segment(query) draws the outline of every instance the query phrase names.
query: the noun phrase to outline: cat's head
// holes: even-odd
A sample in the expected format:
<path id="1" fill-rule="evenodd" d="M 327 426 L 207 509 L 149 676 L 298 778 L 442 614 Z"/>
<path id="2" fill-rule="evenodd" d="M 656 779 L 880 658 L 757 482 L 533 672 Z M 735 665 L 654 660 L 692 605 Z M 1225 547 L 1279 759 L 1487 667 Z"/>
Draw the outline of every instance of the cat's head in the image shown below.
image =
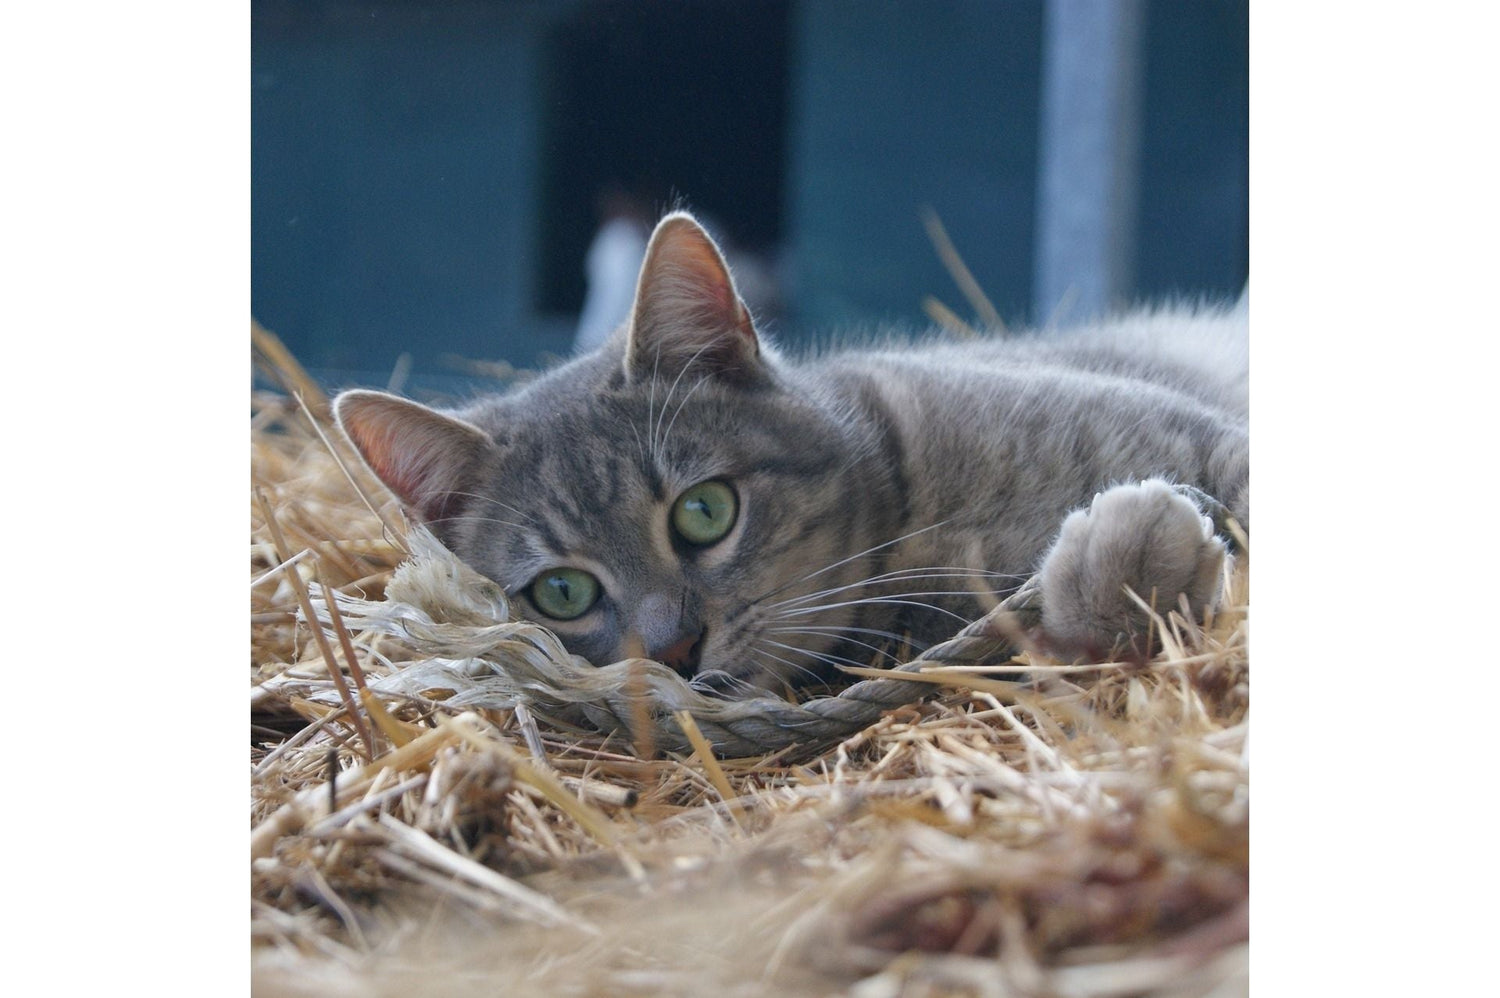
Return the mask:
<path id="1" fill-rule="evenodd" d="M 846 587 L 879 572 L 879 554 L 857 554 L 890 539 L 892 507 L 876 453 L 882 438 L 817 382 L 782 364 L 758 333 L 714 242 L 688 214 L 663 218 L 650 240 L 629 322 L 596 352 L 559 367 L 510 394 L 489 398 L 456 412 L 439 412 L 383 392 L 349 391 L 336 401 L 337 420 L 378 476 L 462 559 L 503 586 L 521 614 L 550 626 L 570 649 L 598 665 L 645 654 L 690 675 L 714 671 L 761 687 L 793 682 L 833 660 L 843 629 L 862 624 L 867 610 Z"/>

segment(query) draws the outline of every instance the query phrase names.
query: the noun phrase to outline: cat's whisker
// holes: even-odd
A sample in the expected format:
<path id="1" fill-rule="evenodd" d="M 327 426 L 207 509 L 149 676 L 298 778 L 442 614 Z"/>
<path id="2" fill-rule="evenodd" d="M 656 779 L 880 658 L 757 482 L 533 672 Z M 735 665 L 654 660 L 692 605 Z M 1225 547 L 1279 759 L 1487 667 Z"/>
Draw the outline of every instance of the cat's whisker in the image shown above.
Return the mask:
<path id="1" fill-rule="evenodd" d="M 796 674 L 802 674 L 815 681 L 821 678 L 815 671 L 805 666 L 796 663 L 759 647 L 760 640 L 748 650 L 753 654 L 769 658 L 781 663 L 789 668 Z M 803 654 L 808 654 L 800 649 L 791 648 L 790 650 Z M 773 673 L 779 673 L 779 670 L 772 669 Z"/>
<path id="2" fill-rule="evenodd" d="M 971 621 L 940 606 L 915 600 L 896 597 L 931 596 L 973 596 L 972 590 L 958 590 L 956 591 L 931 591 L 895 594 L 891 596 L 868 597 L 856 600 L 793 609 L 775 615 L 775 620 L 785 620 L 802 615 L 847 607 L 866 605 L 904 605 L 918 607 L 941 613 L 967 626 Z"/>
<path id="3" fill-rule="evenodd" d="M 842 635 L 849 633 L 860 633 L 887 638 L 894 641 L 909 643 L 921 649 L 928 647 L 926 642 L 911 640 L 908 635 L 872 628 L 848 626 L 822 626 L 804 624 L 798 627 L 767 627 L 768 632 L 781 633 L 825 634 Z"/>
<path id="4" fill-rule="evenodd" d="M 664 452 L 666 439 L 666 435 L 662 434 L 659 443 L 657 439 L 662 421 L 665 417 L 666 410 L 682 378 L 686 373 L 708 348 L 714 344 L 712 340 L 701 345 L 686 361 L 675 377 L 663 401 L 661 411 L 656 417 L 654 424 L 651 428 L 653 444 L 653 453 L 658 455 Z M 707 375 L 698 384 L 707 379 Z M 677 413 L 681 411 L 680 404 Z M 698 388 L 696 384 L 693 391 Z"/>
<path id="5" fill-rule="evenodd" d="M 878 544 L 793 580 L 758 596 L 748 602 L 756 604 L 787 589 L 846 564 L 919 535 L 939 528 L 951 521 L 946 519 L 912 531 L 888 541 Z"/>
<path id="6" fill-rule="evenodd" d="M 515 528 L 522 531 L 530 529 L 527 525 L 493 517 L 485 517 L 466 514 L 462 515 L 434 518 L 424 522 L 435 525 L 441 523 L 456 522 L 474 522 L 491 523 Z"/>
<path id="7" fill-rule="evenodd" d="M 648 459 L 645 445 L 635 424 L 633 422 L 628 424 L 636 441 L 642 465 L 648 464 Z"/>
<path id="8" fill-rule="evenodd" d="M 805 649 L 783 644 L 769 639 L 761 639 L 765 642 L 792 652 L 809 656 L 815 660 L 828 665 L 844 664 L 858 667 L 867 665 L 867 662 L 855 660 L 835 655 L 829 652 L 815 652 Z"/>
<path id="9" fill-rule="evenodd" d="M 922 579 L 956 578 L 997 580 L 1002 579 L 1022 580 L 1023 576 L 985 571 L 976 569 L 966 569 L 960 566 L 947 566 L 943 568 L 899 570 L 777 602 L 766 606 L 770 610 L 802 603 L 856 588 Z"/>
<path id="10" fill-rule="evenodd" d="M 697 391 L 711 379 L 706 374 L 688 391 L 680 402 L 671 420 L 662 435 L 661 444 L 662 451 L 665 452 L 670 439 L 672 429 L 686 404 Z"/>
<path id="11" fill-rule="evenodd" d="M 736 698 L 753 696 L 764 691 L 750 682 L 722 670 L 712 670 L 696 674 L 688 683 L 696 691 L 721 698 Z"/>
<path id="12" fill-rule="evenodd" d="M 515 506 L 489 496 L 474 492 L 451 490 L 444 494 L 451 497 L 467 497 L 481 500 L 511 511 L 532 523 L 537 523 L 536 519 L 525 511 Z"/>
<path id="13" fill-rule="evenodd" d="M 840 642 L 858 645 L 867 649 L 878 656 L 891 659 L 893 661 L 899 661 L 898 657 L 887 649 L 849 636 L 837 628 L 804 629 L 800 628 L 767 628 L 768 632 L 781 634 L 804 635 L 811 637 L 827 637 L 831 635 L 839 638 Z M 859 628 L 848 628 L 849 631 L 862 630 L 870 630 Z M 894 640 L 900 641 L 899 636 L 891 635 Z M 888 634 L 891 632 L 876 632 L 882 634 Z"/>
<path id="14" fill-rule="evenodd" d="M 649 458 L 651 463 L 656 463 L 658 456 L 654 432 L 655 415 L 654 402 L 661 357 L 661 346 L 657 344 L 654 356 L 648 396 L 648 410 L 646 416 L 646 429 L 649 442 Z"/>

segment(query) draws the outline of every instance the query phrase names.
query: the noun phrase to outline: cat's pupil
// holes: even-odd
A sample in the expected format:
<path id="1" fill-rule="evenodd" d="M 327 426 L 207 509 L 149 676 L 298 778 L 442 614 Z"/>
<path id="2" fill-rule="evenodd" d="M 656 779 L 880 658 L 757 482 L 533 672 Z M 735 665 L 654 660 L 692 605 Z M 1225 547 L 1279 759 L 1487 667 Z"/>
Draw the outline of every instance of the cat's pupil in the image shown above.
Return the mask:
<path id="1" fill-rule="evenodd" d="M 678 497 L 671 514 L 672 524 L 678 536 L 689 544 L 702 547 L 715 543 L 727 535 L 737 517 L 737 499 L 733 490 L 722 480 L 709 480 L 693 486 Z"/>
<path id="2" fill-rule="evenodd" d="M 600 594 L 597 580 L 587 573 L 577 569 L 561 568 L 545 573 L 534 580 L 530 590 L 531 599 L 543 613 L 556 619 L 568 620 L 576 618 L 589 610 L 596 602 Z"/>

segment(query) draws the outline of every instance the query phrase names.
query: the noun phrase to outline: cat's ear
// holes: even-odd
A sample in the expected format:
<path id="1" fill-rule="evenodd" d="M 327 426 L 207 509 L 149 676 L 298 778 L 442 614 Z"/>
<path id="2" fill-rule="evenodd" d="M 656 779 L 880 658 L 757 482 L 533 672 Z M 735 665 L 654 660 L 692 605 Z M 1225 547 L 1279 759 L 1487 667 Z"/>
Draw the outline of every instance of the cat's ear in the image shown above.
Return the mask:
<path id="1" fill-rule="evenodd" d="M 690 214 L 679 212 L 664 217 L 651 236 L 637 286 L 625 361 L 628 372 L 638 376 L 675 376 L 691 365 L 693 369 L 741 381 L 753 380 L 764 374 L 759 341 L 749 313 L 739 295 L 721 253 L 711 237 Z"/>
<path id="2" fill-rule="evenodd" d="M 354 390 L 340 394 L 334 404 L 335 419 L 378 477 L 425 523 L 448 517 L 458 493 L 466 488 L 477 460 L 493 445 L 485 433 L 468 422 L 436 412 L 418 403 L 378 391 Z"/>

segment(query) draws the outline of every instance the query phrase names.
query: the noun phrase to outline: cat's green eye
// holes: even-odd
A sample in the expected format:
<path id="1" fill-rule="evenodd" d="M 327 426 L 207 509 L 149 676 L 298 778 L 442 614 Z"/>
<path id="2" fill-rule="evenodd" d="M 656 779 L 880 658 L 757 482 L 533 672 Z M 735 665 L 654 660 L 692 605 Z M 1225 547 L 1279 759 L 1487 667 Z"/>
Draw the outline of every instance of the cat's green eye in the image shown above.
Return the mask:
<path id="1" fill-rule="evenodd" d="M 687 543 L 697 546 L 706 546 L 717 542 L 729 533 L 737 518 L 738 505 L 735 493 L 725 482 L 711 479 L 693 486 L 682 493 L 672 507 L 671 522 L 677 534 Z"/>
<path id="2" fill-rule="evenodd" d="M 577 618 L 589 610 L 598 600 L 600 588 L 597 580 L 587 572 L 571 568 L 559 568 L 544 572 L 533 581 L 530 587 L 531 600 L 543 614 L 558 620 L 569 620 Z"/>

